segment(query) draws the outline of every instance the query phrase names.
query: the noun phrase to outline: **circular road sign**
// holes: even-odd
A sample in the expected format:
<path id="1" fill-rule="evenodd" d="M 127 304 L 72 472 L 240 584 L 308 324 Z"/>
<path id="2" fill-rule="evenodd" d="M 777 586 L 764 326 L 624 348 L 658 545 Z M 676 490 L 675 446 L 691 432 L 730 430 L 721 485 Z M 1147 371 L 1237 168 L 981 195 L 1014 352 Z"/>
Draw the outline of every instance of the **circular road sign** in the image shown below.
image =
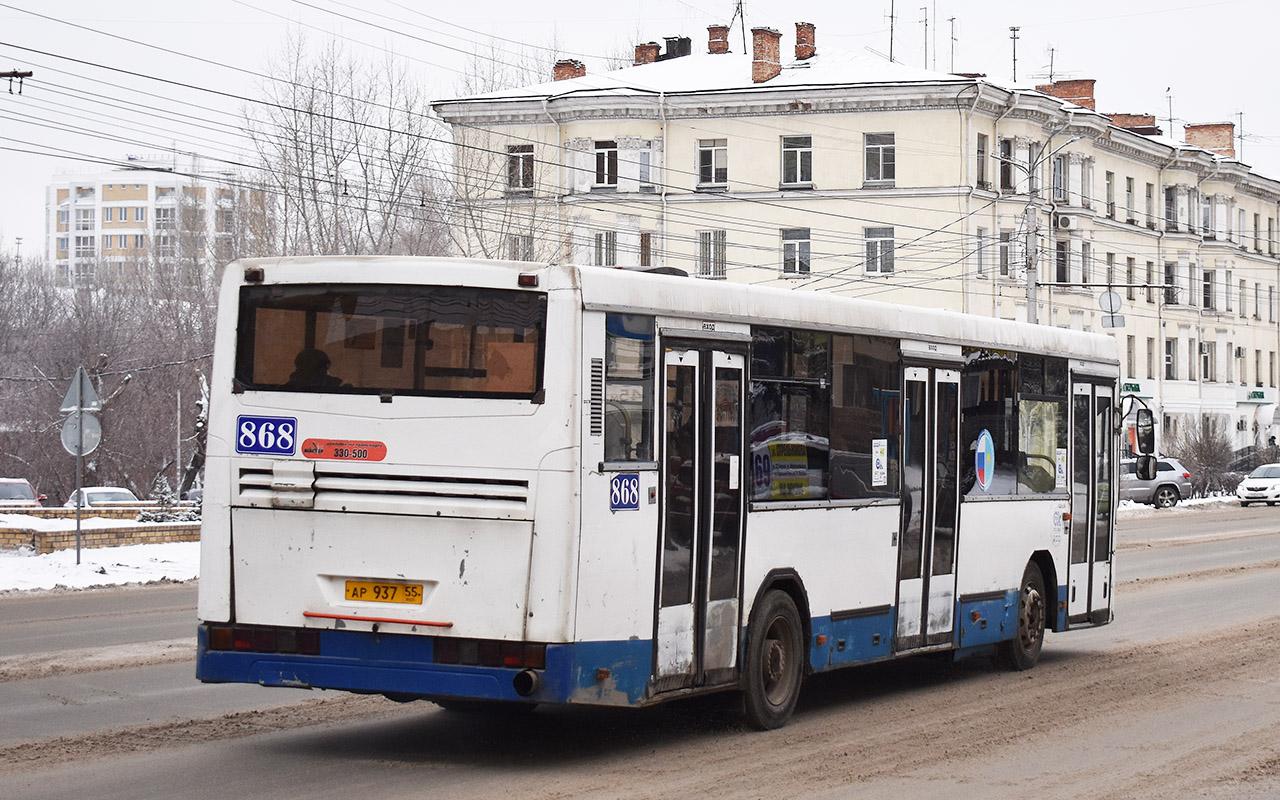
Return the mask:
<path id="1" fill-rule="evenodd" d="M 1108 314 L 1113 315 L 1119 311 L 1122 305 L 1120 295 L 1114 291 L 1105 291 L 1099 297 L 1099 305 L 1101 310 Z"/>
<path id="2" fill-rule="evenodd" d="M 101 440 L 102 430 L 99 420 L 90 414 L 83 413 L 69 415 L 61 429 L 61 440 L 65 450 L 73 456 L 89 454 L 97 448 Z M 82 442 L 84 450 L 79 450 Z M 83 434 L 79 431 L 82 424 Z"/>

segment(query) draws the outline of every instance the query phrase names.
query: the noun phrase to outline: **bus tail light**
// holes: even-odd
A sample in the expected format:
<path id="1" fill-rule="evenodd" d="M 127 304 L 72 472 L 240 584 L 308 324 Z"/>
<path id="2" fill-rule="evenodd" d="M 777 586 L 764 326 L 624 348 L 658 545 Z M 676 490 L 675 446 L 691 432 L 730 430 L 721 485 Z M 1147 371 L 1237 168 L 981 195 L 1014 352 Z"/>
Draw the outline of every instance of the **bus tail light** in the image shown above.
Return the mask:
<path id="1" fill-rule="evenodd" d="M 534 288 L 538 286 L 538 275 L 534 273 L 521 273 L 518 277 L 518 286 Z"/>
<path id="2" fill-rule="evenodd" d="M 526 669 L 546 669 L 545 644 L 521 642 L 503 642 L 488 640 L 460 639 L 439 637 L 434 640 L 434 662 L 440 664 Z"/>
<path id="3" fill-rule="evenodd" d="M 314 629 L 276 628 L 209 625 L 207 632 L 207 645 L 209 650 L 314 655 L 320 654 L 320 631 Z"/>

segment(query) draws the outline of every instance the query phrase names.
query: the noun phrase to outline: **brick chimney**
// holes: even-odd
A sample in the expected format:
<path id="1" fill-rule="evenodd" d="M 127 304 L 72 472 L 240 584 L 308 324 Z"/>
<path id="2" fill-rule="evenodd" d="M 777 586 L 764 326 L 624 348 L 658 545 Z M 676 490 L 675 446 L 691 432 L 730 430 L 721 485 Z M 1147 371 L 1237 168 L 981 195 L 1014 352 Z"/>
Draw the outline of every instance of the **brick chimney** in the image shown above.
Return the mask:
<path id="1" fill-rule="evenodd" d="M 1059 98 L 1091 110 L 1095 110 L 1094 87 L 1096 81 L 1092 79 L 1082 79 L 1080 80 L 1056 81 L 1051 84 L 1035 86 L 1037 91 Z"/>
<path id="2" fill-rule="evenodd" d="M 1143 135 L 1152 136 L 1162 135 L 1162 129 L 1157 126 L 1155 116 L 1147 114 L 1132 114 L 1116 113 L 1108 115 L 1112 125 Z"/>
<path id="3" fill-rule="evenodd" d="M 1184 140 L 1187 144 L 1200 147 L 1230 158 L 1235 158 L 1234 133 L 1234 123 L 1220 123 L 1184 124 Z"/>
<path id="4" fill-rule="evenodd" d="M 812 23 L 802 22 L 796 22 L 795 60 L 799 61 L 808 59 L 816 55 L 815 34 L 815 27 Z"/>
<path id="5" fill-rule="evenodd" d="M 654 41 L 635 45 L 635 54 L 634 65 L 639 65 L 655 63 L 662 47 Z"/>
<path id="6" fill-rule="evenodd" d="M 780 43 L 781 33 L 774 29 L 765 27 L 752 28 L 753 40 L 752 83 L 765 82 L 780 74 Z"/>
<path id="7" fill-rule="evenodd" d="M 729 26 L 721 24 L 708 25 L 708 53 L 713 54 L 723 54 L 729 52 L 728 38 Z"/>
<path id="8" fill-rule="evenodd" d="M 563 59 L 557 61 L 554 66 L 553 75 L 555 81 L 558 81 L 586 76 L 586 68 L 584 63 L 575 59 Z"/>

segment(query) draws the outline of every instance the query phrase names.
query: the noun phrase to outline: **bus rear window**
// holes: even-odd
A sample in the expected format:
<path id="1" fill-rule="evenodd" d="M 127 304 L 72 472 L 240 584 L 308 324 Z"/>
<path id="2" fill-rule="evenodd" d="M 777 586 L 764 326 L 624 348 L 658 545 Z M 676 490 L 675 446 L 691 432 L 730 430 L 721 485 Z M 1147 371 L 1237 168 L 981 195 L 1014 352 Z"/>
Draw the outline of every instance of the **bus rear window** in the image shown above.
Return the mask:
<path id="1" fill-rule="evenodd" d="M 435 286 L 335 284 L 319 285 L 241 287 L 235 379 L 246 389 L 331 393 L 531 398 L 541 389 L 547 295 L 535 292 Z"/>

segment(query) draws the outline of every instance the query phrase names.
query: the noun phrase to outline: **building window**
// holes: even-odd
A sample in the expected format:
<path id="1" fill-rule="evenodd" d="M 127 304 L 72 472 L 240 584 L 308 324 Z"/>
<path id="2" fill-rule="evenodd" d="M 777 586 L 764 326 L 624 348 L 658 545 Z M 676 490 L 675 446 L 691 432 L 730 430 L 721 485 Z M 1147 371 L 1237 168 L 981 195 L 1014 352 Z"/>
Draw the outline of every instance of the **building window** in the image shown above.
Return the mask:
<path id="1" fill-rule="evenodd" d="M 1267 230 L 1268 252 L 1271 255 L 1275 255 L 1276 250 L 1275 231 L 1275 219 L 1272 217 L 1268 217 L 1267 222 Z"/>
<path id="2" fill-rule="evenodd" d="M 985 257 L 985 248 L 987 245 L 987 229 L 980 227 L 976 229 L 976 242 L 973 252 L 975 260 L 975 267 L 977 276 L 984 277 L 986 272 Z"/>
<path id="3" fill-rule="evenodd" d="M 1255 350 L 1255 368 L 1254 372 L 1255 382 L 1255 386 L 1260 387 L 1263 385 L 1261 367 L 1261 350 Z"/>
<path id="4" fill-rule="evenodd" d="M 617 265 L 617 236 L 614 230 L 594 234 L 594 265 L 599 266 L 612 267 Z"/>
<path id="5" fill-rule="evenodd" d="M 595 170 L 594 187 L 616 187 L 618 182 L 618 149 L 616 141 L 595 141 Z"/>
<path id="6" fill-rule="evenodd" d="M 175 253 L 175 237 L 168 235 L 158 235 L 156 238 L 156 255 L 160 258 L 172 258 Z"/>
<path id="7" fill-rule="evenodd" d="M 76 209 L 76 223 L 75 230 L 80 231 L 90 231 L 94 229 L 95 211 L 91 208 L 85 209 Z"/>
<path id="8" fill-rule="evenodd" d="M 788 136 L 782 138 L 782 184 L 787 185 L 807 185 L 812 183 L 812 138 L 808 136 Z"/>
<path id="9" fill-rule="evenodd" d="M 722 185 L 727 184 L 727 139 L 713 139 L 698 141 L 698 180 L 700 185 Z"/>
<path id="10" fill-rule="evenodd" d="M 1177 363 L 1177 339 L 1170 337 L 1165 340 L 1164 378 L 1167 380 L 1177 380 L 1177 375 L 1176 367 Z"/>
<path id="11" fill-rule="evenodd" d="M 118 244 L 117 247 L 120 250 L 127 250 L 127 244 L 128 236 L 122 234 L 117 237 Z"/>
<path id="12" fill-rule="evenodd" d="M 1206 269 L 1202 273 L 1202 307 L 1207 310 L 1212 310 L 1215 308 L 1214 287 L 1215 271 Z"/>
<path id="13" fill-rule="evenodd" d="M 1146 264 L 1145 278 L 1146 288 L 1146 303 L 1154 303 L 1154 283 L 1155 279 L 1154 262 L 1148 261 Z"/>
<path id="14" fill-rule="evenodd" d="M 986 189 L 990 188 L 989 182 L 987 177 L 988 137 L 984 134 L 977 134 L 977 150 L 976 171 L 975 175 L 978 188 Z"/>
<path id="15" fill-rule="evenodd" d="M 650 267 L 653 265 L 652 256 L 652 238 L 653 234 L 649 232 L 642 232 L 639 236 L 639 264 L 643 267 Z"/>
<path id="16" fill-rule="evenodd" d="M 697 256 L 698 268 L 697 273 L 699 277 L 718 278 L 726 278 L 727 260 L 726 255 L 727 243 L 726 231 L 722 230 L 698 231 L 698 251 Z"/>
<path id="17" fill-rule="evenodd" d="M 1155 339 L 1148 337 L 1146 339 L 1146 379 L 1154 379 L 1155 373 Z"/>
<path id="18" fill-rule="evenodd" d="M 1088 242 L 1081 242 L 1081 282 L 1086 284 L 1092 281 L 1092 263 L 1091 244 Z"/>
<path id="19" fill-rule="evenodd" d="M 138 234 L 133 237 L 135 249 L 143 249 L 145 246 L 145 235 Z"/>
<path id="20" fill-rule="evenodd" d="M 1260 241 L 1260 214 L 1256 213 L 1253 216 L 1253 244 L 1255 252 L 1261 252 Z"/>
<path id="21" fill-rule="evenodd" d="M 1242 318 L 1247 316 L 1246 304 L 1247 282 L 1246 280 L 1240 280 L 1239 283 L 1238 295 L 1239 303 L 1239 313 Z"/>
<path id="22" fill-rule="evenodd" d="M 866 273 L 871 274 L 891 274 L 894 270 L 894 229 L 890 227 L 878 227 L 874 228 L 864 228 L 864 235 L 866 242 Z"/>
<path id="23" fill-rule="evenodd" d="M 1128 334 L 1126 342 L 1126 363 L 1127 367 L 1126 376 L 1131 379 L 1136 378 L 1136 337 Z"/>
<path id="24" fill-rule="evenodd" d="M 1262 288 L 1260 283 L 1255 283 L 1255 298 L 1253 318 L 1258 320 L 1262 319 L 1261 312 Z"/>
<path id="25" fill-rule="evenodd" d="M 1106 213 L 1107 218 L 1114 219 L 1116 210 L 1115 205 L 1115 177 L 1114 172 L 1108 171 L 1105 174 L 1105 191 Z"/>
<path id="26" fill-rule="evenodd" d="M 171 207 L 165 208 L 157 208 L 155 216 L 155 229 L 171 230 L 175 228 L 175 209 Z"/>
<path id="27" fill-rule="evenodd" d="M 530 234 L 517 234 L 508 236 L 508 259 L 515 261 L 530 261 L 534 260 L 533 251 L 533 236 Z"/>
<path id="28" fill-rule="evenodd" d="M 636 157 L 638 162 L 639 184 L 639 188 L 641 192 L 653 192 L 655 188 L 653 180 L 653 157 L 652 142 L 646 142 L 646 148 L 636 151 Z"/>
<path id="29" fill-rule="evenodd" d="M 1165 276 L 1164 285 L 1165 299 L 1164 301 L 1166 305 L 1176 305 L 1178 302 L 1177 298 L 1176 275 L 1176 262 L 1165 262 Z"/>
<path id="30" fill-rule="evenodd" d="M 1052 192 L 1054 201 L 1065 203 L 1069 201 L 1068 182 L 1068 167 L 1067 156 L 1061 154 L 1054 157 L 1052 163 Z"/>
<path id="31" fill-rule="evenodd" d="M 1164 191 L 1164 196 L 1165 208 L 1164 213 L 1166 230 L 1173 231 L 1177 231 L 1176 216 L 1176 191 L 1174 187 L 1166 187 Z"/>
<path id="32" fill-rule="evenodd" d="M 104 207 L 103 210 L 103 222 L 114 222 L 114 207 Z"/>
<path id="33" fill-rule="evenodd" d="M 1008 277 L 1011 273 L 1011 267 L 1013 256 L 1012 248 L 1013 240 L 1013 231 L 1007 230 L 1002 230 L 999 234 L 998 252 L 999 264 L 999 273 L 1001 277 Z"/>
<path id="34" fill-rule="evenodd" d="M 1268 320 L 1271 324 L 1276 322 L 1275 305 L 1275 286 L 1268 286 L 1267 294 L 1268 302 Z"/>
<path id="35" fill-rule="evenodd" d="M 867 133 L 865 137 L 865 182 L 892 183 L 895 179 L 896 170 L 895 163 L 895 133 Z"/>
<path id="36" fill-rule="evenodd" d="M 1145 214 L 1148 227 L 1154 228 L 1156 223 L 1155 208 L 1155 185 L 1147 182 L 1145 192 Z"/>
<path id="37" fill-rule="evenodd" d="M 76 236 L 74 240 L 75 244 L 75 254 L 76 258 L 92 258 L 95 254 L 95 240 L 93 236 Z"/>
<path id="38" fill-rule="evenodd" d="M 1069 242 L 1065 240 L 1056 241 L 1055 277 L 1055 281 L 1060 284 L 1066 284 L 1070 281 L 1069 270 Z M 1085 276 L 1087 281 L 1087 273 L 1082 272 Z"/>
<path id="39" fill-rule="evenodd" d="M 1135 180 L 1131 177 L 1126 177 L 1126 220 L 1130 223 L 1136 223 L 1135 206 Z"/>
<path id="40" fill-rule="evenodd" d="M 1136 263 L 1134 257 L 1128 257 L 1126 261 L 1126 298 L 1131 301 L 1136 300 Z"/>
<path id="41" fill-rule="evenodd" d="M 534 167 L 533 144 L 509 145 L 507 149 L 508 153 L 507 163 L 508 189 L 521 191 L 532 190 L 534 183 Z M 599 151 L 597 151 L 597 183 L 601 182 L 600 177 Z M 614 154 L 614 182 L 616 185 L 616 148 Z"/>
<path id="42" fill-rule="evenodd" d="M 1204 197 L 1201 204 L 1202 218 L 1202 223 L 1201 230 L 1207 238 L 1213 238 L 1214 234 L 1213 223 L 1213 202 L 1211 197 Z"/>
<path id="43" fill-rule="evenodd" d="M 1006 138 L 999 141 L 1000 154 L 999 158 L 1000 164 L 999 168 L 1000 190 L 1005 191 L 1014 191 L 1015 185 L 1013 167 L 1013 140 Z"/>
<path id="44" fill-rule="evenodd" d="M 808 275 L 810 271 L 811 247 L 810 228 L 800 228 L 798 229 L 785 229 L 781 230 L 782 246 L 782 270 L 784 274 L 801 275 Z"/>
<path id="45" fill-rule="evenodd" d="M 1204 381 L 1212 382 L 1216 381 L 1215 362 L 1214 356 L 1215 350 L 1215 344 L 1210 342 L 1202 342 L 1201 347 L 1202 352 L 1201 357 L 1201 376 Z"/>
<path id="46" fill-rule="evenodd" d="M 232 209 L 228 208 L 220 208 L 216 210 L 215 219 L 216 231 L 220 233 L 228 233 L 232 232 L 234 225 L 234 213 Z"/>

